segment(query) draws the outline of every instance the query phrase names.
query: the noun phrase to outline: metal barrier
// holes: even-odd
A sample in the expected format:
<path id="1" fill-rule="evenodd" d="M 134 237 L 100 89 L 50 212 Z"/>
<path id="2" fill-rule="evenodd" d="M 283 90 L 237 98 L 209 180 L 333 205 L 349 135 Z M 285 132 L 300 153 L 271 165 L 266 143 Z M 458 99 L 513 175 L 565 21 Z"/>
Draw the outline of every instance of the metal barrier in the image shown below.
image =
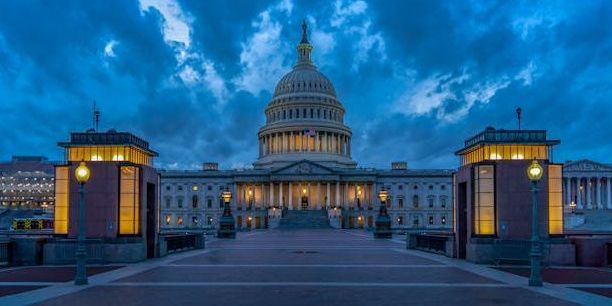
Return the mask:
<path id="1" fill-rule="evenodd" d="M 448 236 L 430 235 L 426 235 L 423 234 L 419 235 L 415 235 L 416 240 L 416 244 L 415 248 L 428 251 L 432 251 L 438 253 L 442 253 L 442 254 L 446 253 L 446 243 L 449 237 Z"/>
<path id="2" fill-rule="evenodd" d="M 4 239 L 0 240 L 0 266 L 8 266 L 10 263 L 11 254 L 12 248 L 12 244 L 10 240 L 8 239 Z"/>
<path id="3" fill-rule="evenodd" d="M 190 234 L 186 234 L 184 235 L 177 235 L 165 236 L 164 238 L 166 242 L 167 249 L 167 253 L 171 253 L 187 249 L 192 249 L 196 247 L 196 235 Z"/>

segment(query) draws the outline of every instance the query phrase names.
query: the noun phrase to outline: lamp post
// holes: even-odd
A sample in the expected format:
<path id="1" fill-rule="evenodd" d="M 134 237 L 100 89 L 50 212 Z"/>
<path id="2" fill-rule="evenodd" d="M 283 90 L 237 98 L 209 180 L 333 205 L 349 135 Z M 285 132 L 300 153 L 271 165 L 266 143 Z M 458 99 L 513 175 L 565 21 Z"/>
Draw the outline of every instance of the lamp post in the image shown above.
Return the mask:
<path id="1" fill-rule="evenodd" d="M 234 239 L 236 235 L 234 218 L 231 212 L 230 202 L 231 200 L 232 194 L 227 187 L 226 187 L 221 196 L 224 202 L 224 209 L 223 214 L 219 222 L 219 229 L 217 235 L 218 238 L 230 239 Z"/>
<path id="2" fill-rule="evenodd" d="M 84 162 L 80 162 L 79 166 L 75 170 L 75 176 L 79 185 L 79 198 L 78 221 L 78 225 L 77 246 L 75 254 L 76 262 L 76 273 L 74 281 L 75 285 L 84 285 L 88 283 L 86 272 L 86 259 L 87 255 L 85 245 L 85 218 L 84 213 L 85 209 L 84 192 L 84 187 L 90 176 L 90 171 Z"/>
<path id="3" fill-rule="evenodd" d="M 386 205 L 386 201 L 388 197 L 388 193 L 383 186 L 379 192 L 379 197 L 381 204 L 377 218 L 375 222 L 374 238 L 381 238 L 388 239 L 392 237 L 391 230 L 391 220 L 387 212 Z"/>
<path id="4" fill-rule="evenodd" d="M 540 266 L 542 255 L 539 238 L 539 228 L 538 205 L 538 189 L 537 185 L 543 174 L 543 167 L 534 159 L 527 169 L 527 174 L 532 184 L 532 225 L 531 248 L 530 257 L 531 255 L 531 271 L 528 283 L 531 286 L 542 286 L 541 270 Z"/>

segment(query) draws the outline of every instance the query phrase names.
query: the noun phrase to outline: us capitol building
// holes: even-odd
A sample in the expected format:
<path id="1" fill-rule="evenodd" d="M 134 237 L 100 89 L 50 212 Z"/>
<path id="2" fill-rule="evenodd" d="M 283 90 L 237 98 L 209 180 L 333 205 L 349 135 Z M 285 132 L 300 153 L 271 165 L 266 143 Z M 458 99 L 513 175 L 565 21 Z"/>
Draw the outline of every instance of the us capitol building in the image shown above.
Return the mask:
<path id="1" fill-rule="evenodd" d="M 161 170 L 161 197 L 160 214 L 162 231 L 181 231 L 215 229 L 222 212 L 223 202 L 219 196 L 226 187 L 232 192 L 231 207 L 239 230 L 278 227 L 287 218 L 312 218 L 312 214 L 322 216 L 331 227 L 373 229 L 379 205 L 378 192 L 383 186 L 389 193 L 387 205 L 394 229 L 450 229 L 452 225 L 452 170 L 409 170 L 405 162 L 393 162 L 390 169 L 373 169 L 359 168 L 351 156 L 352 131 L 344 122 L 345 109 L 338 97 L 331 81 L 315 67 L 311 58 L 313 48 L 308 39 L 306 24 L 302 24 L 302 39 L 297 47 L 297 63 L 277 84 L 273 96 L 265 110 L 266 124 L 258 131 L 259 157 L 250 169 L 218 170 L 218 163 L 204 163 L 202 170 Z"/>

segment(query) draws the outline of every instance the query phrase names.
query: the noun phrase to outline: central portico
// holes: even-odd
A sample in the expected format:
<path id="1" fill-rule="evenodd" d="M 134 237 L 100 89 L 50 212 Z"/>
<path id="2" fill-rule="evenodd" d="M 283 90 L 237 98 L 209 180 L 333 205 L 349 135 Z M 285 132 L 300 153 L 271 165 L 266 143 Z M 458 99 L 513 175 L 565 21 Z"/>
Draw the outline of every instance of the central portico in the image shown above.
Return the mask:
<path id="1" fill-rule="evenodd" d="M 317 210 L 331 208 L 342 208 L 344 202 L 347 209 L 361 209 L 366 208 L 371 209 L 374 203 L 375 175 L 368 176 L 354 171 L 346 172 L 324 166 L 308 160 L 302 160 L 280 168 L 271 170 L 264 180 L 256 180 L 251 176 L 242 178 L 237 174 L 236 181 L 238 209 L 284 208 L 290 210 Z M 356 176 L 349 181 L 347 175 Z"/>

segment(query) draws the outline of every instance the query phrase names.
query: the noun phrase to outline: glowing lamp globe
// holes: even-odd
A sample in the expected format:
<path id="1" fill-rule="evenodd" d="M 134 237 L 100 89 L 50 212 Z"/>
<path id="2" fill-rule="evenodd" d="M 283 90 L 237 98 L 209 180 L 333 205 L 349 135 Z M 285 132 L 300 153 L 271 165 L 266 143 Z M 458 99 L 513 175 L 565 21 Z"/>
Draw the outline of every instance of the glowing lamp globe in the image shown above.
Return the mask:
<path id="1" fill-rule="evenodd" d="M 381 202 L 386 202 L 386 201 L 388 197 L 388 192 L 383 188 L 381 188 L 380 192 L 379 190 L 379 195 L 378 195 Z"/>
<path id="2" fill-rule="evenodd" d="M 232 197 L 232 193 L 228 190 L 226 189 L 222 194 L 222 196 L 224 203 L 229 203 Z"/>
<path id="3" fill-rule="evenodd" d="M 532 162 L 527 169 L 527 174 L 530 180 L 533 181 L 539 181 L 541 178 L 543 174 L 543 169 L 540 165 L 536 160 L 533 160 Z"/>
<path id="4" fill-rule="evenodd" d="M 86 166 L 85 162 L 80 162 L 79 166 L 75 169 L 75 176 L 79 184 L 85 184 L 88 180 L 90 176 L 90 169 Z"/>

